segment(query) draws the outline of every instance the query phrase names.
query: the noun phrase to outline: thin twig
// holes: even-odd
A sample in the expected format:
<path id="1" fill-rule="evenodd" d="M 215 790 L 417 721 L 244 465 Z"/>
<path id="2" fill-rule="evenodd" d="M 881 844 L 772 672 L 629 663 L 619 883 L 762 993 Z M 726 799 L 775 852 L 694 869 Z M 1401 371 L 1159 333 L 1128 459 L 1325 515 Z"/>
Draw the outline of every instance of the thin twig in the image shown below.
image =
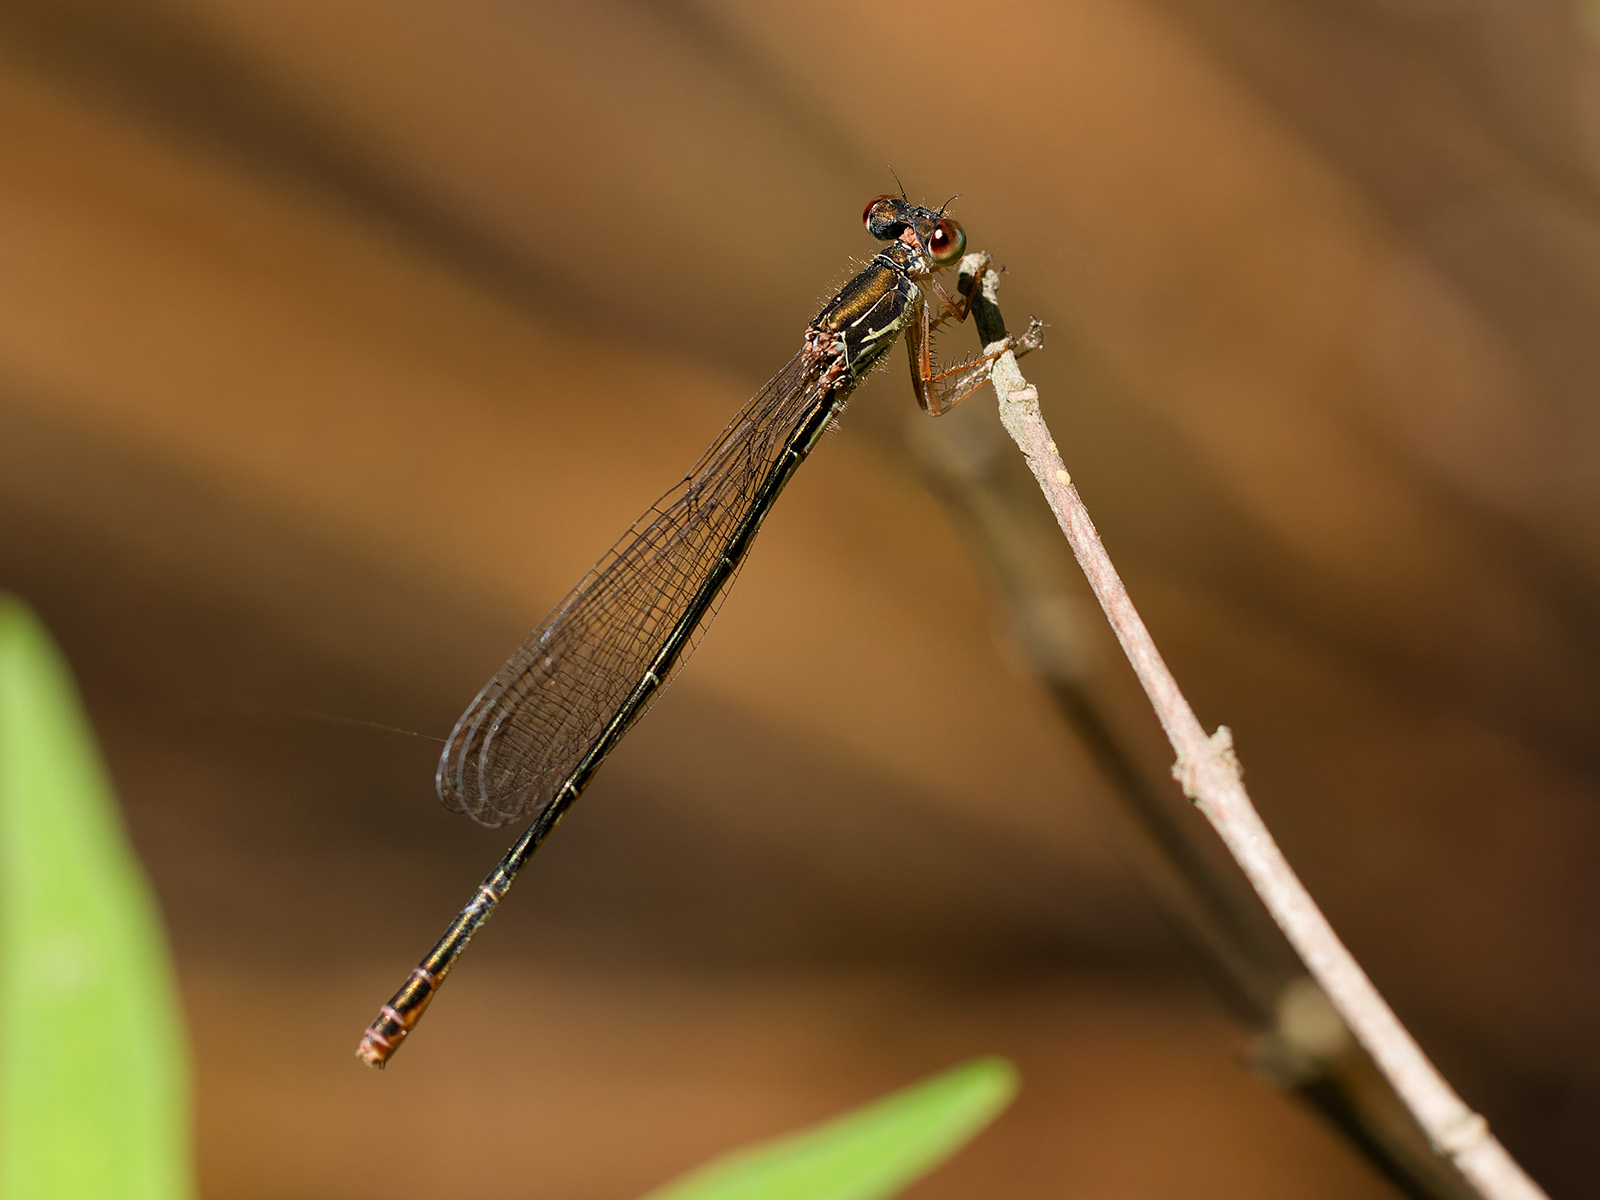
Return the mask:
<path id="1" fill-rule="evenodd" d="M 1047 508 L 1040 511 L 1005 453 L 1005 435 L 976 414 L 938 421 L 907 415 L 915 455 L 929 482 L 985 559 L 999 606 L 1008 616 L 1010 648 L 1036 676 L 1108 787 L 1108 812 L 1119 818 L 1117 845 L 1228 1010 L 1250 1030 L 1248 1062 L 1261 1077 L 1300 1101 L 1408 1200 L 1479 1200 L 1478 1194 L 1447 1161 L 1433 1154 L 1420 1130 L 1249 888 L 1236 886 L 1192 842 L 1199 828 L 1147 779 L 1136 754 L 1118 733 L 1090 680 L 1094 655 L 1082 626 L 1092 618 L 1071 597 L 1067 549 Z M 970 295 L 969 279 L 962 275 L 962 293 Z"/>
<path id="2" fill-rule="evenodd" d="M 1488 1123 L 1455 1093 L 1394 1014 L 1298 880 L 1247 795 L 1227 726 L 1208 737 L 1164 662 L 1108 556 L 1040 413 L 1037 390 L 1026 381 L 1009 351 L 996 361 L 992 377 L 1002 423 L 1022 452 L 1178 756 L 1172 774 L 1214 828 L 1309 971 L 1415 1119 L 1435 1151 L 1450 1161 L 1485 1200 L 1546 1200 L 1546 1196 L 1490 1132 Z M 996 300 L 999 275 L 985 269 L 973 310 L 987 353 L 998 349 L 1005 335 Z"/>

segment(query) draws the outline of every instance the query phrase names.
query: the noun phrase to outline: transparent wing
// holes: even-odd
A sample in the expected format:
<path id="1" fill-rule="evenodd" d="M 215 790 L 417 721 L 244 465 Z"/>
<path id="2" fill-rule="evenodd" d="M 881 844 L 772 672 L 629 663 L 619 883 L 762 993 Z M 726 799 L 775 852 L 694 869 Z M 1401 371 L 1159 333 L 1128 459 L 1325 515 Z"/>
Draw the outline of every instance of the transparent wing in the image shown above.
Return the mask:
<path id="1" fill-rule="evenodd" d="M 760 482 L 778 458 L 791 433 L 818 402 L 817 370 L 799 353 L 749 401 L 685 478 L 645 512 L 509 659 L 458 720 L 441 757 L 436 779 L 441 801 L 490 828 L 540 813 L 623 705 L 721 557 L 730 536 L 749 511 Z M 716 611 L 714 604 L 655 696 L 686 659 Z"/>

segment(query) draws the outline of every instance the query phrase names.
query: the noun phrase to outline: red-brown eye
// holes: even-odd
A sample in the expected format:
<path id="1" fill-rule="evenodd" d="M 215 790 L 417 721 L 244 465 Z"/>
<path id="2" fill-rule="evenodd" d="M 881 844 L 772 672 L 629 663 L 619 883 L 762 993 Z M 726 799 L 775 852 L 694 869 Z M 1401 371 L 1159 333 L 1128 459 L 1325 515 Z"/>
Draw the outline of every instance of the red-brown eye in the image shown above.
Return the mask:
<path id="1" fill-rule="evenodd" d="M 937 264 L 945 266 L 959 259 L 964 253 L 966 245 L 966 236 L 960 224 L 952 219 L 942 219 L 936 225 L 928 243 L 930 255 Z"/>
<path id="2" fill-rule="evenodd" d="M 876 197 L 869 202 L 864 209 L 863 218 L 863 224 L 871 228 L 873 210 L 880 204 L 885 201 L 897 199 L 893 194 L 884 194 Z"/>

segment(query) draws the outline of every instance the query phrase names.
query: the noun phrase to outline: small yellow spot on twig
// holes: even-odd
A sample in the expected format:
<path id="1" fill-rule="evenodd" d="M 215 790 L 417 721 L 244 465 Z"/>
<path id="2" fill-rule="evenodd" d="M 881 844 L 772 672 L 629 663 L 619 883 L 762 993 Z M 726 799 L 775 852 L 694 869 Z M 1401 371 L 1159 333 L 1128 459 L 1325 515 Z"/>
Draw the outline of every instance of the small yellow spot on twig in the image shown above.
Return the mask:
<path id="1" fill-rule="evenodd" d="M 1056 483 L 1063 485 L 1070 483 L 1070 474 L 1064 469 L 1058 469 L 1055 474 Z"/>

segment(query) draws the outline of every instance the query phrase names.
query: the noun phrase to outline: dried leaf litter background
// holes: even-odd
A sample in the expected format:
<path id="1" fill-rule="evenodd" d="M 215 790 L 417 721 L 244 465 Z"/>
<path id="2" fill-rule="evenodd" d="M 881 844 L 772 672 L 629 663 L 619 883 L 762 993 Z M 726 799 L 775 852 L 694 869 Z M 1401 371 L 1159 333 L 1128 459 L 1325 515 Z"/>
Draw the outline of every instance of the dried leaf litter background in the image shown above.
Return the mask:
<path id="1" fill-rule="evenodd" d="M 550 847 L 393 1072 L 370 1078 L 349 1057 L 360 1026 L 502 847 L 431 800 L 432 742 L 319 719 L 330 712 L 439 736 L 506 652 L 792 348 L 805 320 L 869 247 L 855 216 L 897 169 L 914 198 L 955 204 L 975 241 L 1009 264 L 1008 307 L 1052 322 L 1036 375 L 1083 492 L 1204 720 L 1232 724 L 1268 820 L 1378 982 L 1527 1165 L 1559 1194 L 1594 1185 L 1581 1140 L 1598 1107 L 1587 1007 L 1596 985 L 1597 707 L 1600 59 L 1582 10 L 1554 6 L 1265 4 L 1239 0 L 864 9 L 853 5 L 306 3 L 15 3 L 0 15 L 0 581 L 38 604 L 76 663 L 175 934 L 199 1048 L 201 1183 L 212 1197 L 413 1195 L 491 1185 L 510 1195 L 627 1196 L 735 1142 L 801 1124 L 975 1050 L 1013 1053 L 1026 1082 L 1015 1113 L 917 1195 L 1385 1195 L 1330 1137 L 1238 1067 L 1239 1041 L 1117 856 L 1098 780 L 999 644 L 982 574 L 907 459 L 901 362 L 866 388 L 776 513 L 712 637 Z M 1165 757 L 1104 644 L 1096 682 L 1157 778 Z"/>

